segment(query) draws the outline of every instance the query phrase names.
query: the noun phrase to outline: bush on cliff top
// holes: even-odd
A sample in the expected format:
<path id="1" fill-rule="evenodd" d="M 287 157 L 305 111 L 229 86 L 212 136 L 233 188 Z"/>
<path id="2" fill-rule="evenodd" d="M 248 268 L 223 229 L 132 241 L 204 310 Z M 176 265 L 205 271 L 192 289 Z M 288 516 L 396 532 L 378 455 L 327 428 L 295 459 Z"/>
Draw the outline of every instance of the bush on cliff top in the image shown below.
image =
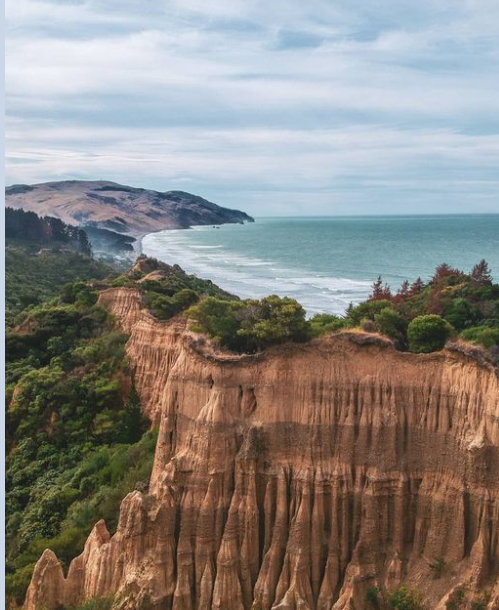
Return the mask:
<path id="1" fill-rule="evenodd" d="M 434 314 L 419 316 L 413 319 L 408 326 L 407 331 L 407 335 L 410 349 L 414 352 L 428 353 L 440 350 L 443 348 L 447 340 L 451 335 L 453 331 L 452 327 L 446 320 L 439 316 Z"/>
<path id="2" fill-rule="evenodd" d="M 142 256 L 134 268 L 118 279 L 116 283 L 138 288 L 144 293 L 146 305 L 157 318 L 165 320 L 182 313 L 193 320 L 193 330 L 207 334 L 223 348 L 240 353 L 252 353 L 289 341 L 303 341 L 330 332 L 359 327 L 365 331 L 379 333 L 392 339 L 396 349 L 429 352 L 442 349 L 447 339 L 457 330 L 462 339 L 484 346 L 492 358 L 499 349 L 499 285 L 493 284 L 487 263 L 482 261 L 468 274 L 444 264 L 439 266 L 430 280 L 425 282 L 419 278 L 411 284 L 405 281 L 395 295 L 380 276 L 374 283 L 371 295 L 365 302 L 349 307 L 343 316 L 328 314 L 318 314 L 307 320 L 302 306 L 294 299 L 272 295 L 263 299 L 240 300 L 225 292 L 210 282 L 186 274 L 176 266 L 172 267 Z"/>
<path id="3" fill-rule="evenodd" d="M 207 333 L 224 347 L 235 351 L 252 353 L 287 341 L 306 341 L 310 336 L 310 328 L 305 318 L 305 309 L 296 301 L 287 297 L 283 298 L 272 295 L 260 300 L 234 301 L 226 301 L 210 297 L 193 306 L 185 314 L 194 321 L 194 330 Z"/>

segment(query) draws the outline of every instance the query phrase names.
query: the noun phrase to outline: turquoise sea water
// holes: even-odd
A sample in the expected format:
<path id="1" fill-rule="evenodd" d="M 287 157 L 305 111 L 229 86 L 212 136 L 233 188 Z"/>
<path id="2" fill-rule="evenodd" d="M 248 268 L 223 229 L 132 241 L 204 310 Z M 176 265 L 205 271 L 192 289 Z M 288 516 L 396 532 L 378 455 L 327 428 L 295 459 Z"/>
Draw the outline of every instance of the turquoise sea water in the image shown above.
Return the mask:
<path id="1" fill-rule="evenodd" d="M 295 298 L 301 302 L 310 314 L 317 312 L 343 313 L 350 302 L 359 302 L 369 294 L 372 281 L 380 274 L 395 289 L 406 279 L 413 281 L 419 274 L 426 280 L 438 264 L 445 262 L 467 271 L 482 258 L 488 260 L 495 277 L 499 281 L 499 215 L 493 215 L 280 218 L 258 218 L 254 224 L 238 225 L 224 225 L 219 228 L 199 227 L 189 230 L 167 231 L 146 235 L 142 244 L 144 253 L 171 264 L 177 263 L 187 271 L 212 280 L 222 287 L 244 298 L 265 296 L 272 293 Z"/>

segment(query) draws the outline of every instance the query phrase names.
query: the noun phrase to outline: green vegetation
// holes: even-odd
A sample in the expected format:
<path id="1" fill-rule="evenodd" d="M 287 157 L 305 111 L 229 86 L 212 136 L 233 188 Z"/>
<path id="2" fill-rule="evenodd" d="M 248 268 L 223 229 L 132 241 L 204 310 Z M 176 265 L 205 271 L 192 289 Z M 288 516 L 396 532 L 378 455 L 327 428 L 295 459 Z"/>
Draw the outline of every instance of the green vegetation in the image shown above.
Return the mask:
<path id="1" fill-rule="evenodd" d="M 86 537 L 95 523 L 103 517 L 111 531 L 115 529 L 120 501 L 133 489 L 146 490 L 155 446 L 155 433 L 147 430 L 124 351 L 127 336 L 117 330 L 111 315 L 97 304 L 98 293 L 89 284 L 74 277 L 104 278 L 110 269 L 77 252 L 47 252 L 34 256 L 34 246 L 11 244 L 7 250 L 7 284 L 10 319 L 18 324 L 6 337 L 7 460 L 6 492 L 7 593 L 14 602 L 21 603 L 35 563 L 45 548 L 53 549 L 66 567 L 82 549 Z M 358 329 L 382 334 L 392 339 L 397 349 L 424 353 L 441 349 L 449 338 L 458 338 L 482 346 L 492 360 L 499 362 L 499 285 L 493 284 L 487 265 L 483 260 L 468 274 L 441 264 L 429 282 L 404 283 L 395 295 L 380 277 L 374 284 L 372 296 L 365 302 L 348 308 L 344 316 L 318 314 L 307 321 L 303 307 L 295 300 L 272 295 L 262 299 L 240 300 L 210 282 L 185 273 L 182 269 L 140 256 L 134 267 L 117 278 L 99 282 L 101 287 L 120 286 L 139 289 L 151 314 L 164 321 L 180 314 L 192 320 L 192 328 L 211 337 L 222 348 L 239 353 L 255 353 L 286 342 L 304 342 L 329 332 Z M 384 597 L 377 589 L 370 589 L 365 599 L 368 609 L 419 610 L 421 606 L 416 595 L 403 586 Z M 86 610 L 106 610 L 109 600 L 92 600 L 83 606 Z M 446 567 L 438 558 L 431 567 L 435 578 L 440 578 Z M 456 592 L 455 607 L 459 608 L 460 598 Z M 62 285 L 68 277 L 73 281 Z"/>
<path id="2" fill-rule="evenodd" d="M 22 602 L 34 565 L 45 548 L 53 549 L 65 565 L 82 550 L 84 542 L 94 524 L 103 517 L 111 530 L 115 529 L 120 503 L 124 496 L 137 487 L 146 488 L 151 468 L 156 434 L 147 431 L 147 423 L 142 416 L 138 396 L 130 376 L 124 350 L 127 336 L 116 330 L 110 313 L 96 305 L 97 294 L 81 281 L 64 287 L 59 299 L 28 309 L 18 331 L 8 332 L 6 339 L 6 390 L 8 409 L 6 419 L 7 434 L 6 489 L 7 594 L 18 603 Z"/>
<path id="3" fill-rule="evenodd" d="M 35 306 L 48 299 L 57 295 L 60 288 L 65 284 L 76 280 L 103 279 L 113 272 L 112 268 L 93 259 L 90 245 L 86 233 L 81 229 L 67 225 L 58 219 L 49 217 L 41 218 L 32 212 L 27 212 L 6 208 L 5 214 L 6 224 L 5 277 L 6 305 L 6 323 L 8 327 L 15 324 L 17 315 L 28 306 Z"/>
<path id="4" fill-rule="evenodd" d="M 77 606 L 72 607 L 68 610 L 111 610 L 113 603 L 114 599 L 111 597 L 107 597 L 105 598 L 95 598 L 88 600 L 82 604 Z"/>
<path id="5" fill-rule="evenodd" d="M 21 244 L 11 244 L 7 243 L 5 258 L 6 324 L 11 327 L 16 321 L 16 316 L 28 306 L 35 306 L 46 300 L 55 296 L 63 285 L 76 280 L 103 279 L 113 272 L 111 268 L 89 257 L 72 252 L 45 251 L 38 254 L 27 249 Z"/>
<path id="6" fill-rule="evenodd" d="M 371 587 L 367 589 L 364 599 L 365 610 L 427 610 L 428 606 L 421 601 L 421 596 L 418 591 L 412 590 L 402 583 L 398 588 L 384 593 L 377 587 Z M 470 608 L 473 610 L 484 610 L 490 597 L 489 593 L 483 593 L 478 596 L 468 591 L 462 587 L 457 587 L 451 594 L 446 602 L 445 606 L 446 610 L 458 610 L 466 608 Z M 441 560 L 437 560 L 437 571 L 441 568 L 445 569 L 445 565 Z"/>
<path id="7" fill-rule="evenodd" d="M 458 610 L 463 607 L 466 599 L 466 594 L 463 588 L 456 588 L 451 594 L 446 602 L 446 610 Z"/>
<path id="8" fill-rule="evenodd" d="M 309 338 L 309 326 L 305 320 L 305 310 L 295 300 L 272 295 L 260 300 L 234 301 L 226 301 L 210 297 L 203 300 L 189 309 L 186 315 L 195 321 L 194 330 L 207 333 L 224 347 L 239 352 L 255 352 L 286 341 L 304 341 Z"/>
<path id="9" fill-rule="evenodd" d="M 482 346 L 492 360 L 499 361 L 499 285 L 492 283 L 487 263 L 482 260 L 468 275 L 445 264 L 438 267 L 433 278 L 425 284 L 420 278 L 411 285 L 406 281 L 395 295 L 379 277 L 373 285 L 373 292 L 368 300 L 355 306 L 350 306 L 343 317 L 327 314 L 319 314 L 306 321 L 304 309 L 294 300 L 273 295 L 260 300 L 229 300 L 225 298 L 205 298 L 187 309 L 186 315 L 194 321 L 193 329 L 209 336 L 223 348 L 242 353 L 251 353 L 288 341 L 305 341 L 328 332 L 335 332 L 345 329 L 359 329 L 384 335 L 392 339 L 397 349 L 425 353 L 441 350 L 449 339 L 456 338 Z M 160 308 L 152 302 L 153 314 Z M 173 305 L 168 301 L 167 308 Z"/>
<path id="10" fill-rule="evenodd" d="M 177 293 L 171 296 L 166 296 L 156 291 L 150 290 L 146 292 L 146 304 L 157 318 L 165 320 L 170 318 L 178 314 L 197 301 L 199 297 L 196 292 L 188 288 L 184 288 Z"/>
<path id="11" fill-rule="evenodd" d="M 7 207 L 5 211 L 5 233 L 6 239 L 15 239 L 68 249 L 90 256 L 92 252 L 91 246 L 85 231 L 77 227 L 66 224 L 58 218 L 48 217 L 41 218 L 33 212 Z"/>
<path id="12" fill-rule="evenodd" d="M 438 315 L 434 314 L 429 314 L 416 317 L 409 324 L 407 330 L 407 336 L 410 350 L 414 352 L 425 353 L 441 350 L 444 346 L 447 340 L 451 335 L 453 331 L 452 327 L 445 319 Z"/>
<path id="13" fill-rule="evenodd" d="M 385 595 L 376 587 L 372 587 L 367 590 L 365 597 L 365 603 L 368 610 L 423 610 L 423 606 L 416 592 L 410 590 L 404 585 L 402 585 L 394 590 L 389 592 Z"/>
<path id="14" fill-rule="evenodd" d="M 172 297 L 184 289 L 188 289 L 201 296 L 214 296 L 218 298 L 237 300 L 235 296 L 221 289 L 210 280 L 201 279 L 194 275 L 189 275 L 177 265 L 171 266 L 155 259 L 143 255 L 138 257 L 134 266 L 112 282 L 112 286 L 121 286 L 139 289 L 147 296 L 150 292 L 152 297 L 159 295 Z"/>

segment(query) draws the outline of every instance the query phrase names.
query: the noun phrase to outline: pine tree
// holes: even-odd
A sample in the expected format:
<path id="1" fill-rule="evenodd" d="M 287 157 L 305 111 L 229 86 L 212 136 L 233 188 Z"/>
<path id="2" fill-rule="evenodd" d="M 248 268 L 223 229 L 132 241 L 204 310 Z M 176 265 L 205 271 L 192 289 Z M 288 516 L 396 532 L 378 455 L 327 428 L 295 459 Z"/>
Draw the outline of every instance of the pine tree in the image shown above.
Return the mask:
<path id="1" fill-rule="evenodd" d="M 124 415 L 119 425 L 117 437 L 118 442 L 127 443 L 137 443 L 147 429 L 147 423 L 142 413 L 140 403 L 140 398 L 135 386 L 133 383 L 127 402 L 125 406 Z"/>
<path id="2" fill-rule="evenodd" d="M 418 277 L 413 283 L 410 287 L 410 295 L 412 296 L 419 293 L 420 292 L 425 288 L 425 285 L 421 277 Z"/>
<path id="3" fill-rule="evenodd" d="M 488 264 L 486 260 L 482 259 L 479 263 L 476 264 L 471 272 L 470 276 L 474 284 L 481 286 L 492 285 L 492 277 L 490 269 Z"/>
<path id="4" fill-rule="evenodd" d="M 396 294 L 394 298 L 395 303 L 396 302 L 401 302 L 403 301 L 410 296 L 410 285 L 408 280 L 405 280 Z"/>
<path id="5" fill-rule="evenodd" d="M 445 278 L 453 276 L 464 277 L 463 272 L 456 268 L 452 268 L 449 264 L 445 263 L 441 263 L 436 269 L 432 281 L 433 283 L 437 283 Z"/>
<path id="6" fill-rule="evenodd" d="M 377 280 L 373 283 L 372 288 L 372 292 L 370 296 L 369 295 L 369 300 L 373 301 L 382 300 L 391 300 L 392 296 L 390 289 L 387 283 L 383 283 L 382 277 L 378 276 Z"/>

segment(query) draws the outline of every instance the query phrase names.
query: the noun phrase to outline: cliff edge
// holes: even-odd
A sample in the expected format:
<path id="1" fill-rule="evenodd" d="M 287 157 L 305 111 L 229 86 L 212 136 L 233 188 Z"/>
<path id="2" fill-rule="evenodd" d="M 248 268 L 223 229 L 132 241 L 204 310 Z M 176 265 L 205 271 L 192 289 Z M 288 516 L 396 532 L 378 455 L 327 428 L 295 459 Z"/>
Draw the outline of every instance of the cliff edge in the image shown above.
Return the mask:
<path id="1" fill-rule="evenodd" d="M 457 352 L 444 351 L 427 355 L 403 354 L 384 344 L 359 345 L 344 335 L 331 335 L 304 345 L 287 345 L 252 356 L 217 356 L 200 347 L 182 318 L 160 323 L 147 313 L 136 290 L 119 288 L 102 291 L 99 302 L 108 306 L 130 336 L 127 346 L 143 407 L 159 433 L 149 493 L 132 492 L 123 501 L 116 535 L 110 536 L 103 521 L 96 524 L 82 554 L 72 562 L 66 577 L 56 556 L 47 549 L 38 562 L 26 597 L 25 610 L 70 606 L 90 598 L 114 596 L 115 606 L 125 609 L 208 610 L 364 610 L 366 592 L 374 587 L 385 591 L 404 583 L 418 591 L 430 610 L 442 610 L 458 588 L 464 592 L 463 610 L 471 609 L 473 600 L 485 594 L 484 609 L 499 609 L 499 381 L 496 369 Z"/>

